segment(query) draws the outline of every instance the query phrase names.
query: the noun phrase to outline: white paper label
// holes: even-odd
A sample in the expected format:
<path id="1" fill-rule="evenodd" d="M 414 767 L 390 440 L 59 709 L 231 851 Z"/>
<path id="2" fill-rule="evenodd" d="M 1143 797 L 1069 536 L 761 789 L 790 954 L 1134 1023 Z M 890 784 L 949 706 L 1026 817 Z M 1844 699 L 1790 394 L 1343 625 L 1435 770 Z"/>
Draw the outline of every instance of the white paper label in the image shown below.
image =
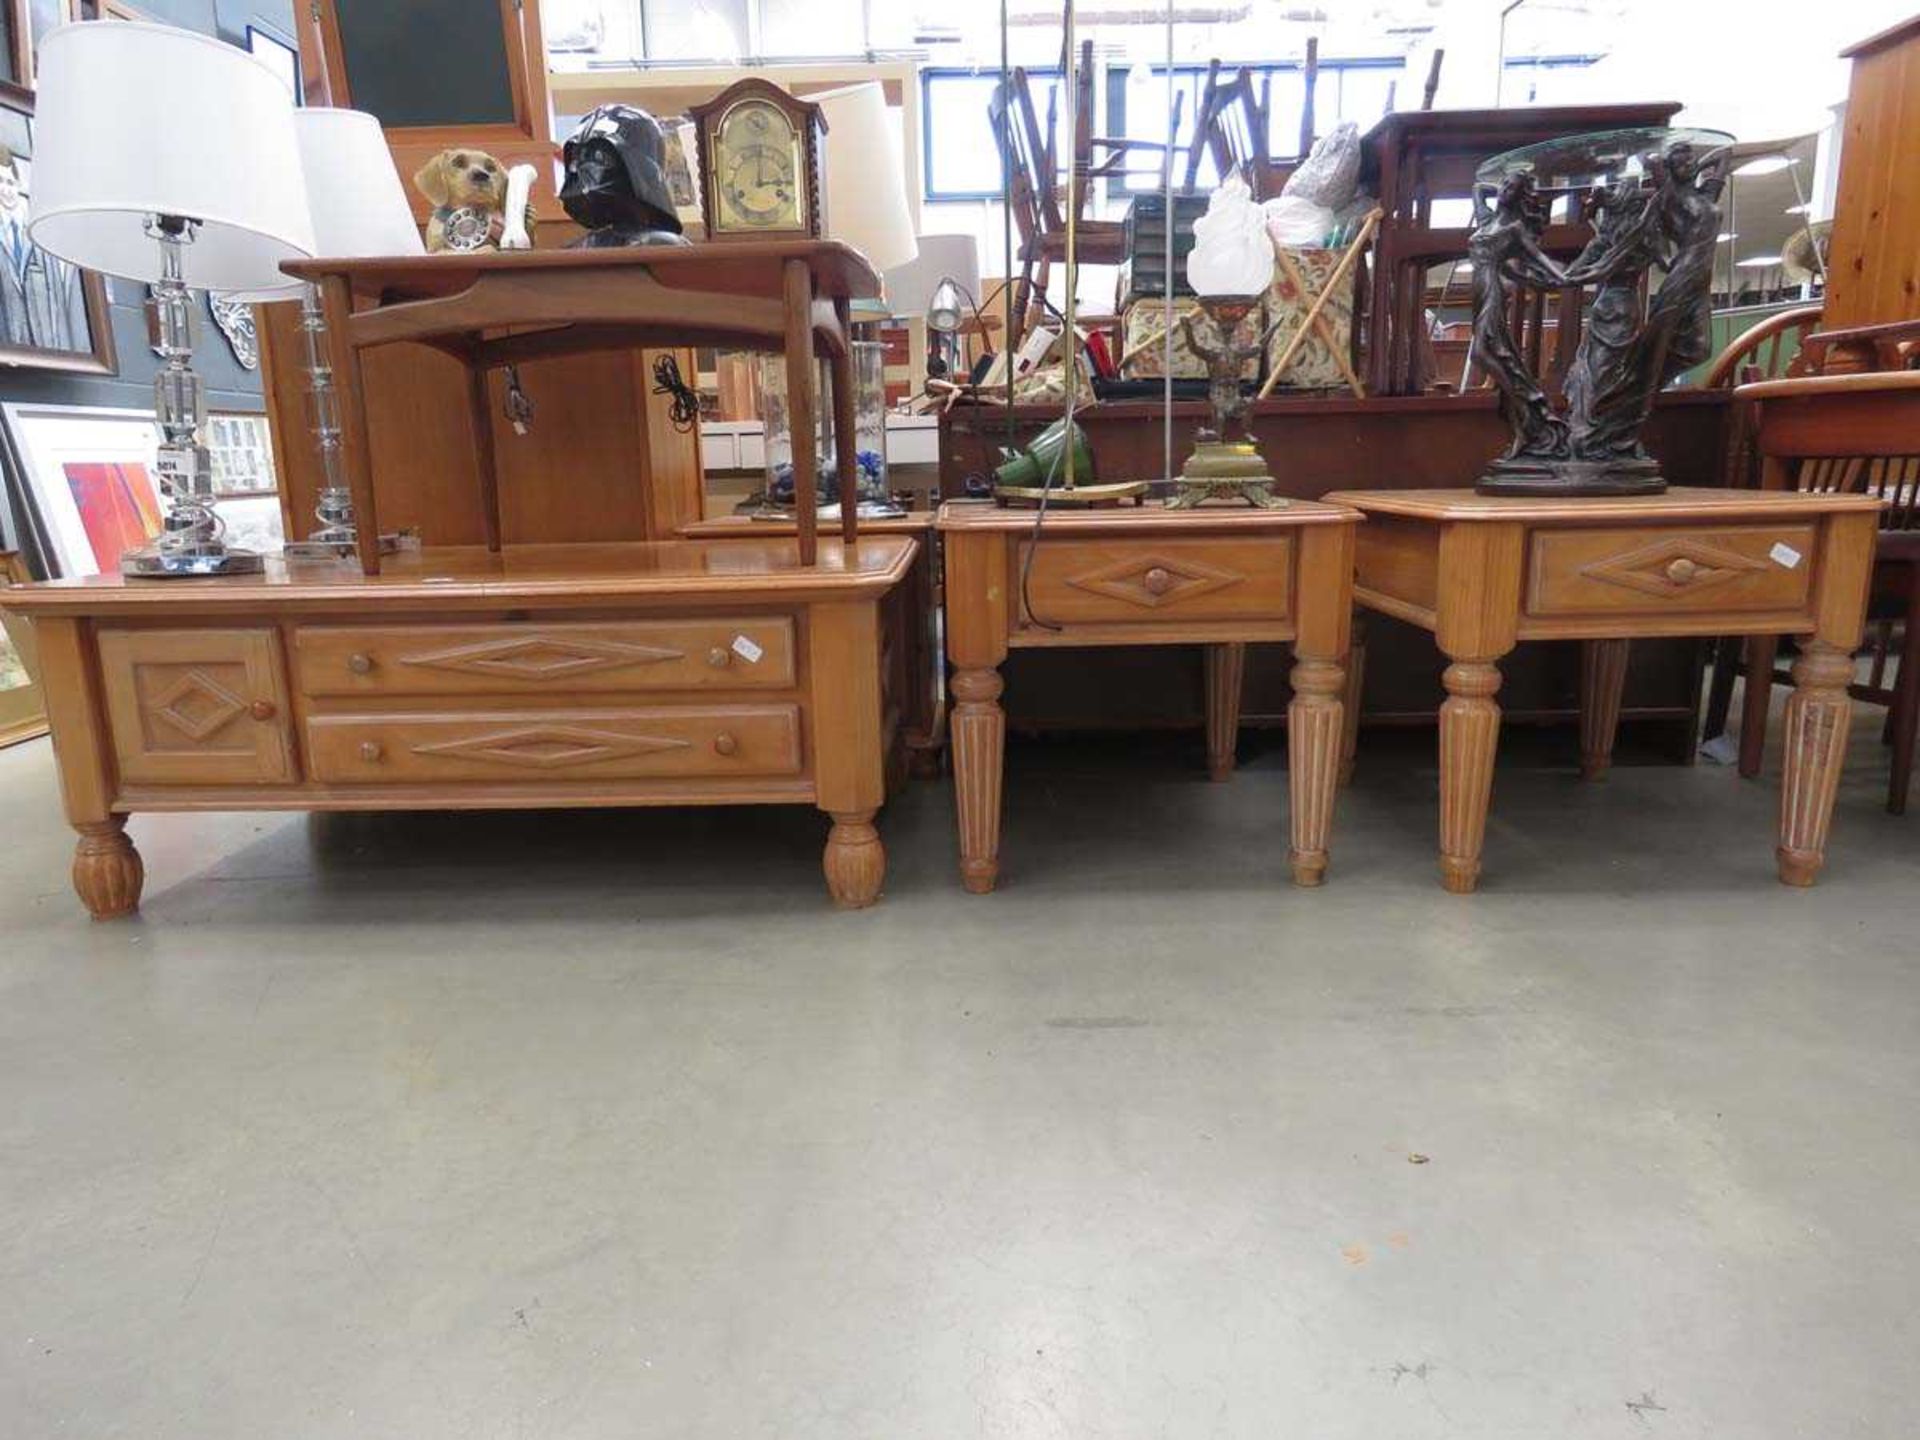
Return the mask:
<path id="1" fill-rule="evenodd" d="M 731 643 L 731 650 L 749 663 L 757 663 L 764 654 L 763 648 L 743 634 L 735 637 Z"/>
<path id="2" fill-rule="evenodd" d="M 1769 552 L 1770 557 L 1776 564 L 1788 569 L 1794 569 L 1803 558 L 1800 552 L 1784 542 L 1777 542 Z"/>

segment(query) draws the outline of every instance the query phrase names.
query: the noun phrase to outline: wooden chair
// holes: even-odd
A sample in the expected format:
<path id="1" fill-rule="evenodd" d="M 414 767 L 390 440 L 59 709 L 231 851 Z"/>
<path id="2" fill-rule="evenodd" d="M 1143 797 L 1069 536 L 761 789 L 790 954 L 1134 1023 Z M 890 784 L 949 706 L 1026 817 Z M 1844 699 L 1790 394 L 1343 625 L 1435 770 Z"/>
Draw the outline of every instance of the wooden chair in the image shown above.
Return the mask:
<path id="1" fill-rule="evenodd" d="M 1725 389 L 1785 377 L 1809 334 L 1819 325 L 1824 306 L 1812 304 L 1778 312 L 1762 319 L 1734 337 L 1710 365 L 1701 383 L 1704 389 Z M 1701 740 L 1708 743 L 1725 734 L 1734 684 L 1742 665 L 1746 637 L 1732 636 L 1716 639 Z M 1752 406 L 1736 402 L 1731 406 L 1725 456 L 1724 483 L 1731 488 L 1754 488 L 1758 483 L 1757 459 L 1752 446 Z"/>
<path id="2" fill-rule="evenodd" d="M 1877 494 L 1885 503 L 1869 601 L 1868 620 L 1902 623 L 1903 632 L 1893 685 L 1886 685 L 1884 654 L 1866 681 L 1848 687 L 1853 698 L 1890 707 L 1885 736 L 1893 748 L 1887 807 L 1894 814 L 1904 813 L 1911 778 L 1916 731 L 1920 724 L 1920 369 L 1770 379 L 1735 389 L 1736 401 L 1752 408 L 1754 447 L 1760 459 L 1760 487 Z M 1750 778 L 1760 771 L 1779 638 L 1763 636 L 1748 639 L 1739 764 L 1741 774 Z"/>
<path id="3" fill-rule="evenodd" d="M 1127 161 L 1135 152 L 1159 156 L 1158 189 L 1163 190 L 1180 148 L 1177 143 L 1186 98 L 1184 90 L 1175 90 L 1169 133 L 1175 143 L 1122 137 L 1100 137 L 1093 134 L 1095 72 L 1092 40 L 1082 42 L 1080 63 L 1076 77 L 1075 111 L 1076 115 L 1074 169 L 1082 199 L 1091 194 L 1090 182 L 1097 179 L 1111 179 L 1127 174 Z"/>
<path id="4" fill-rule="evenodd" d="M 1008 201 L 1019 237 L 1016 253 L 1021 269 L 1014 300 L 1014 320 L 1007 341 L 1009 352 L 1017 350 L 1036 311 L 1042 310 L 1053 264 L 1067 259 L 1067 226 L 1058 180 L 1061 171 L 1053 140 L 1056 114 L 1052 100 L 1043 130 L 1026 70 L 1017 67 L 990 97 L 988 113 L 1008 180 Z M 1075 186 L 1076 261 L 1080 264 L 1118 265 L 1125 256 L 1122 223 L 1085 218 L 1089 186 L 1083 182 Z"/>
<path id="5" fill-rule="evenodd" d="M 1199 188 L 1202 158 L 1211 155 L 1220 181 L 1239 173 L 1247 182 L 1256 201 L 1277 193 L 1268 141 L 1268 116 L 1261 97 L 1255 90 L 1250 71 L 1243 66 L 1230 79 L 1222 80 L 1220 61 L 1211 60 L 1195 118 L 1194 137 L 1188 151 L 1183 187 L 1191 193 Z"/>

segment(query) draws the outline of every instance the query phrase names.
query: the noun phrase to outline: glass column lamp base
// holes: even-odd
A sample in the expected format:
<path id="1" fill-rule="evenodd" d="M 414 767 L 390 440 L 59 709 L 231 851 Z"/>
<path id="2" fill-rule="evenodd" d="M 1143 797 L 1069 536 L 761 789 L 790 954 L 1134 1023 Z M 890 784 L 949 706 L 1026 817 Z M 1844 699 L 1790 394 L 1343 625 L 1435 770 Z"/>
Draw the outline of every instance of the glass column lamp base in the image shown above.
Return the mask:
<path id="1" fill-rule="evenodd" d="M 155 214 L 147 218 L 146 231 L 162 249 L 162 272 L 153 290 L 158 337 L 155 347 L 163 362 L 154 379 L 156 421 L 161 434 L 155 461 L 156 478 L 169 506 L 160 534 L 152 541 L 121 556 L 120 571 L 127 577 L 161 579 L 259 573 L 265 567 L 261 554 L 227 547 L 223 539 L 224 526 L 214 510 L 211 460 L 199 434 L 205 417 L 203 381 L 190 365 L 195 330 L 190 294 L 184 281 L 184 247 L 193 242 L 197 222 L 185 217 Z"/>

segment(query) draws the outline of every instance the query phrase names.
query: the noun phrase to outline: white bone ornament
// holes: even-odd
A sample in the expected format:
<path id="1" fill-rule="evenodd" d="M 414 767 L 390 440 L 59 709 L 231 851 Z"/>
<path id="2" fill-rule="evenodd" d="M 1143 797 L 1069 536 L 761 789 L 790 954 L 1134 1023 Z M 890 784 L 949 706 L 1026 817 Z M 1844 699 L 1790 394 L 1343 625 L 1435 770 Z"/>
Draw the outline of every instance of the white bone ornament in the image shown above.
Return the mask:
<path id="1" fill-rule="evenodd" d="M 532 240 L 527 230 L 525 220 L 536 170 L 532 164 L 521 164 L 509 168 L 503 219 L 503 230 L 498 244 L 501 250 L 523 250 L 532 248 Z"/>

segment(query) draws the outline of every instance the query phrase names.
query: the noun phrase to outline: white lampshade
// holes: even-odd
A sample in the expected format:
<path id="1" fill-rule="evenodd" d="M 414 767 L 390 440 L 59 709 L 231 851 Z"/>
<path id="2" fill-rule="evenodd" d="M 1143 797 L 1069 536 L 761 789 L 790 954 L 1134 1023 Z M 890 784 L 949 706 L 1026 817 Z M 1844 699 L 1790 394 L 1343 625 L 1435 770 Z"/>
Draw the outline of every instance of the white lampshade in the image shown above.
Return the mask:
<path id="1" fill-rule="evenodd" d="M 424 247 L 379 121 L 372 114 L 348 109 L 316 107 L 295 110 L 293 121 L 318 256 L 329 257 L 402 256 L 424 254 Z M 236 292 L 230 297 L 264 302 L 297 297 L 304 282 L 282 275 L 277 286 Z"/>
<path id="2" fill-rule="evenodd" d="M 885 288 L 891 314 L 918 317 L 925 314 L 933 296 L 943 280 L 952 280 L 977 300 L 980 288 L 977 238 L 970 234 L 936 234 L 918 236 L 918 256 L 907 263 L 888 270 L 885 275 Z"/>
<path id="3" fill-rule="evenodd" d="M 314 243 L 294 135 L 292 99 L 282 81 L 249 54 L 209 36 L 153 24 L 97 21 L 67 25 L 48 34 L 39 51 L 30 236 L 42 248 L 77 265 L 148 283 L 161 277 L 162 248 L 144 229 L 150 215 L 183 216 L 200 222 L 183 256 L 186 282 L 194 288 L 233 290 L 271 287 L 281 282 L 280 262 L 313 255 Z"/>
<path id="4" fill-rule="evenodd" d="M 823 108 L 827 124 L 825 166 L 827 235 L 861 250 L 876 269 L 884 271 L 912 260 L 918 251 L 906 189 L 899 123 L 889 112 L 880 83 L 866 82 L 806 97 Z"/>

